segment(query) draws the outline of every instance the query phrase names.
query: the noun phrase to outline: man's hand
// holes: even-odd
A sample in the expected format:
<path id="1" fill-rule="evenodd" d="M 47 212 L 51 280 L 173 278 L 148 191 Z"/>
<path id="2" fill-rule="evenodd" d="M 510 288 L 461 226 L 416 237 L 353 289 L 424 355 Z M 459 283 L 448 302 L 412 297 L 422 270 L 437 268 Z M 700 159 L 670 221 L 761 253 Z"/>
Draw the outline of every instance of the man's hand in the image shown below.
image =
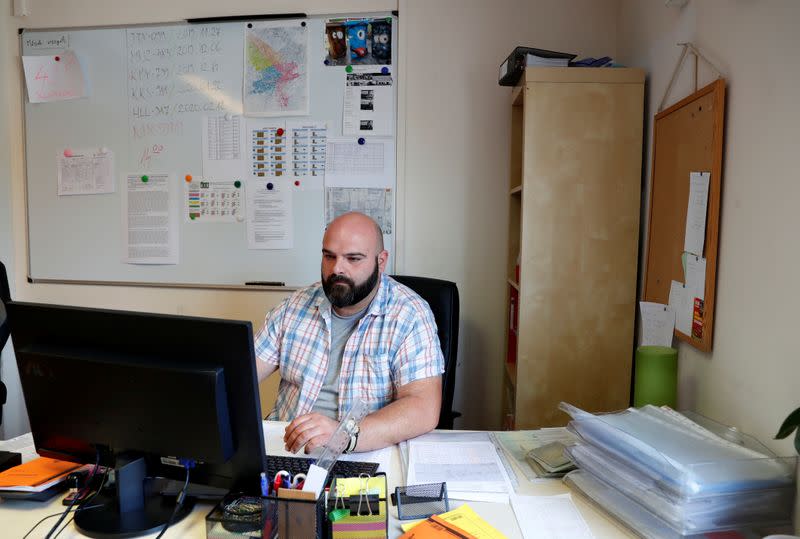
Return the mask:
<path id="1" fill-rule="evenodd" d="M 305 454 L 317 448 L 324 446 L 338 426 L 338 422 L 333 419 L 318 413 L 309 413 L 296 418 L 286 427 L 284 436 L 285 446 L 288 451 L 295 453 L 305 446 Z"/>

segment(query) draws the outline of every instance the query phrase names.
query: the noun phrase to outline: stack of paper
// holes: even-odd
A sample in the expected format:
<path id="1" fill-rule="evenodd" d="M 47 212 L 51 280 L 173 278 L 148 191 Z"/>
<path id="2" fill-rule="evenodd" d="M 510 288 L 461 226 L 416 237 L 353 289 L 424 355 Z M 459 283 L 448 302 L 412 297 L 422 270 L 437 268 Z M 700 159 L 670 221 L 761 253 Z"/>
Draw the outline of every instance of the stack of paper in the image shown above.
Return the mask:
<path id="1" fill-rule="evenodd" d="M 552 442 L 533 449 L 527 453 L 526 460 L 530 466 L 540 477 L 549 478 L 563 477 L 563 475 L 575 468 L 571 461 L 564 454 L 565 445 L 560 442 Z"/>
<path id="2" fill-rule="evenodd" d="M 511 487 L 509 477 L 494 445 L 491 441 L 473 441 L 442 443 L 427 439 L 423 436 L 408 442 L 408 462 L 407 485 L 435 483 L 447 483 L 448 495 L 452 499 L 476 501 L 507 502 Z"/>
<path id="3" fill-rule="evenodd" d="M 465 537 L 475 537 L 479 539 L 505 539 L 506 536 L 494 528 L 466 504 L 464 504 L 456 509 L 448 512 L 437 515 L 437 520 L 434 522 L 444 522 L 456 528 Z M 425 522 L 425 519 L 401 524 L 402 531 L 407 532 L 414 528 L 419 524 Z M 447 535 L 447 537 L 452 537 L 452 535 Z M 417 534 L 413 537 L 419 537 Z"/>

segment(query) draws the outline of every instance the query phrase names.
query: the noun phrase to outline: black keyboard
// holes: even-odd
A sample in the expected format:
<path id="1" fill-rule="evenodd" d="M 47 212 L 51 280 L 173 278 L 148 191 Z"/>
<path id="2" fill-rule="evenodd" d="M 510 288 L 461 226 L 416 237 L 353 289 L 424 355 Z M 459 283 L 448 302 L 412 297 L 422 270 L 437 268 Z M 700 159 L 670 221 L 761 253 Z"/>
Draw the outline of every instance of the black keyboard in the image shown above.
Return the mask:
<path id="1" fill-rule="evenodd" d="M 283 470 L 288 471 L 293 476 L 299 473 L 307 473 L 311 463 L 315 462 L 313 459 L 298 457 L 271 455 L 267 455 L 267 476 L 271 481 L 277 472 Z M 338 460 L 334 465 L 331 476 L 350 477 L 358 477 L 362 472 L 373 476 L 377 471 L 379 464 L 377 463 L 354 461 L 346 461 Z"/>

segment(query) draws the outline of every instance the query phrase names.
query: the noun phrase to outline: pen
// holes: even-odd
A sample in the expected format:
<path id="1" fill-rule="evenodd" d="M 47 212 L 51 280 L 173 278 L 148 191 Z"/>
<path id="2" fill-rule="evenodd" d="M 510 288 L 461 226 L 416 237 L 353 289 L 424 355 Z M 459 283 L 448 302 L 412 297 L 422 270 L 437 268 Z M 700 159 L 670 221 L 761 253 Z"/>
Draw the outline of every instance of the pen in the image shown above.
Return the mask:
<path id="1" fill-rule="evenodd" d="M 281 286 L 281 287 L 285 286 L 285 282 L 277 281 L 249 281 L 244 283 L 247 286 Z"/>

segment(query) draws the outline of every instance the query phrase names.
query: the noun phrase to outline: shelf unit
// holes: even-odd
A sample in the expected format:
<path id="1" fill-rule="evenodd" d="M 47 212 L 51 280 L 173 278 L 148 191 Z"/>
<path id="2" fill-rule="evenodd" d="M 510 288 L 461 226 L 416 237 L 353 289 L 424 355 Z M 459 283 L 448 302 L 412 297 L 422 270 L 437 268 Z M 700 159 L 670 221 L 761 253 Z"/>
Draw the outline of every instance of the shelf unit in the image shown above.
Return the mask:
<path id="1" fill-rule="evenodd" d="M 641 181 L 644 71 L 626 68 L 529 68 L 511 94 L 511 128 L 508 241 L 505 333 L 506 337 L 502 427 L 524 429 L 563 425 L 568 417 L 556 408 L 563 399 L 591 412 L 624 409 L 629 403 L 635 321 Z"/>

